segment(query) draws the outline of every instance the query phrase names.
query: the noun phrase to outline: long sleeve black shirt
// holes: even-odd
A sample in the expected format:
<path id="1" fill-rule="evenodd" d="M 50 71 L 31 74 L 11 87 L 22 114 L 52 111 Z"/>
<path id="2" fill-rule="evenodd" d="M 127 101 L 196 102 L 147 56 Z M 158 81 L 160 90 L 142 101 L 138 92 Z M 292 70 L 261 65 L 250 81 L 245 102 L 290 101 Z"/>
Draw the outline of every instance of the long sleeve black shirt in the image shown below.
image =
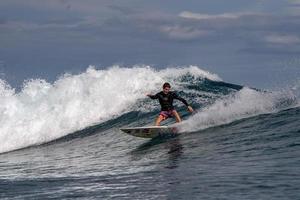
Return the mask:
<path id="1" fill-rule="evenodd" d="M 162 91 L 154 95 L 150 95 L 148 96 L 152 99 L 158 99 L 161 106 L 161 111 L 166 111 L 173 110 L 174 108 L 173 104 L 173 100 L 175 99 L 179 100 L 187 106 L 189 106 L 189 105 L 186 100 L 181 97 L 178 96 L 175 92 L 171 91 L 167 94 L 166 94 Z"/>

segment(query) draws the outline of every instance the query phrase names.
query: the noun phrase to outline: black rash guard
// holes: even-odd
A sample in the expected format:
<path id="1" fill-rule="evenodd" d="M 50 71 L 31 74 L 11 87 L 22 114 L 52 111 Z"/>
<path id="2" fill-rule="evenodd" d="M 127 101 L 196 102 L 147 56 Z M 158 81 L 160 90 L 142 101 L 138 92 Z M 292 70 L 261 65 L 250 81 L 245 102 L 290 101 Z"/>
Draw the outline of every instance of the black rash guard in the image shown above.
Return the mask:
<path id="1" fill-rule="evenodd" d="M 179 100 L 187 106 L 189 106 L 189 105 L 186 100 L 180 97 L 174 92 L 171 91 L 167 94 L 166 94 L 162 91 L 154 95 L 150 95 L 148 96 L 152 99 L 159 99 L 159 102 L 161 106 L 161 111 L 169 111 L 174 109 L 173 102 L 174 99 L 178 99 Z"/>

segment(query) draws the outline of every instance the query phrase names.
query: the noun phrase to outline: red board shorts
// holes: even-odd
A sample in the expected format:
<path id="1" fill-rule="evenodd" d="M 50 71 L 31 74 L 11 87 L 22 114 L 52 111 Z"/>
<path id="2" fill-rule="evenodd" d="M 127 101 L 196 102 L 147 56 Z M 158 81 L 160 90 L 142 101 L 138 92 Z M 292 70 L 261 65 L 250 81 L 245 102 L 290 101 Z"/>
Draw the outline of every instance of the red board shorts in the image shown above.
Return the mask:
<path id="1" fill-rule="evenodd" d="M 166 111 L 161 111 L 159 115 L 161 115 L 162 116 L 164 120 L 171 117 L 174 117 L 173 111 L 174 113 L 175 109 L 172 110 Z"/>

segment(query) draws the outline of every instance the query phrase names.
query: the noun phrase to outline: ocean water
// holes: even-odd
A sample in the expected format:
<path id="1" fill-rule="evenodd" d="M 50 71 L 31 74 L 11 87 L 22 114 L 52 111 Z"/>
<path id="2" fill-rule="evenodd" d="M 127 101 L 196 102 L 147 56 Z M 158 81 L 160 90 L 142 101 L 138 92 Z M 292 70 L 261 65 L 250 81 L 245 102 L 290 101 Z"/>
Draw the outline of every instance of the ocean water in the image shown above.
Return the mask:
<path id="1" fill-rule="evenodd" d="M 83 73 L 76 75 L 65 74 L 52 84 L 42 80 L 28 80 L 19 92 L 3 81 L 0 83 L 0 199 L 7 199 L 300 199 L 300 111 L 297 87 L 267 91 L 224 82 L 218 75 L 207 72 L 196 66 L 158 70 L 145 66 L 136 66 L 128 69 L 115 66 L 101 71 L 91 67 Z M 159 111 L 159 102 L 147 98 L 144 94 L 159 92 L 164 81 L 170 82 L 174 90 L 187 99 L 197 112 L 191 115 L 179 101 L 175 105 L 185 121 L 177 125 L 181 133 L 177 137 L 169 138 L 144 139 L 131 136 L 121 132 L 119 127 L 152 125 Z M 175 121 L 170 119 L 164 124 L 171 124 Z"/>

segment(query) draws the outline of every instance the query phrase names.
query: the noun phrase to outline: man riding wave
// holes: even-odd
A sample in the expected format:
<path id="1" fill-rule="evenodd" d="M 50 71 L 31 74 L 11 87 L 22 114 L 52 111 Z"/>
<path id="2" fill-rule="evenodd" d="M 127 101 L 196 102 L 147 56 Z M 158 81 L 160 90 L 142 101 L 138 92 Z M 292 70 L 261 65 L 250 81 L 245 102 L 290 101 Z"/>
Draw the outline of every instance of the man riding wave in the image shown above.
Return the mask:
<path id="1" fill-rule="evenodd" d="M 173 106 L 173 100 L 176 99 L 180 101 L 187 106 L 189 112 L 193 112 L 193 108 L 188 104 L 186 100 L 176 94 L 175 92 L 171 91 L 170 92 L 171 86 L 169 83 L 164 83 L 163 86 L 163 90 L 160 92 L 154 95 L 148 94 L 146 95 L 152 99 L 158 99 L 161 106 L 161 111 L 155 122 L 155 126 L 159 126 L 162 121 L 165 120 L 170 117 L 175 117 L 177 123 L 181 122 L 182 121 L 180 116 Z"/>

